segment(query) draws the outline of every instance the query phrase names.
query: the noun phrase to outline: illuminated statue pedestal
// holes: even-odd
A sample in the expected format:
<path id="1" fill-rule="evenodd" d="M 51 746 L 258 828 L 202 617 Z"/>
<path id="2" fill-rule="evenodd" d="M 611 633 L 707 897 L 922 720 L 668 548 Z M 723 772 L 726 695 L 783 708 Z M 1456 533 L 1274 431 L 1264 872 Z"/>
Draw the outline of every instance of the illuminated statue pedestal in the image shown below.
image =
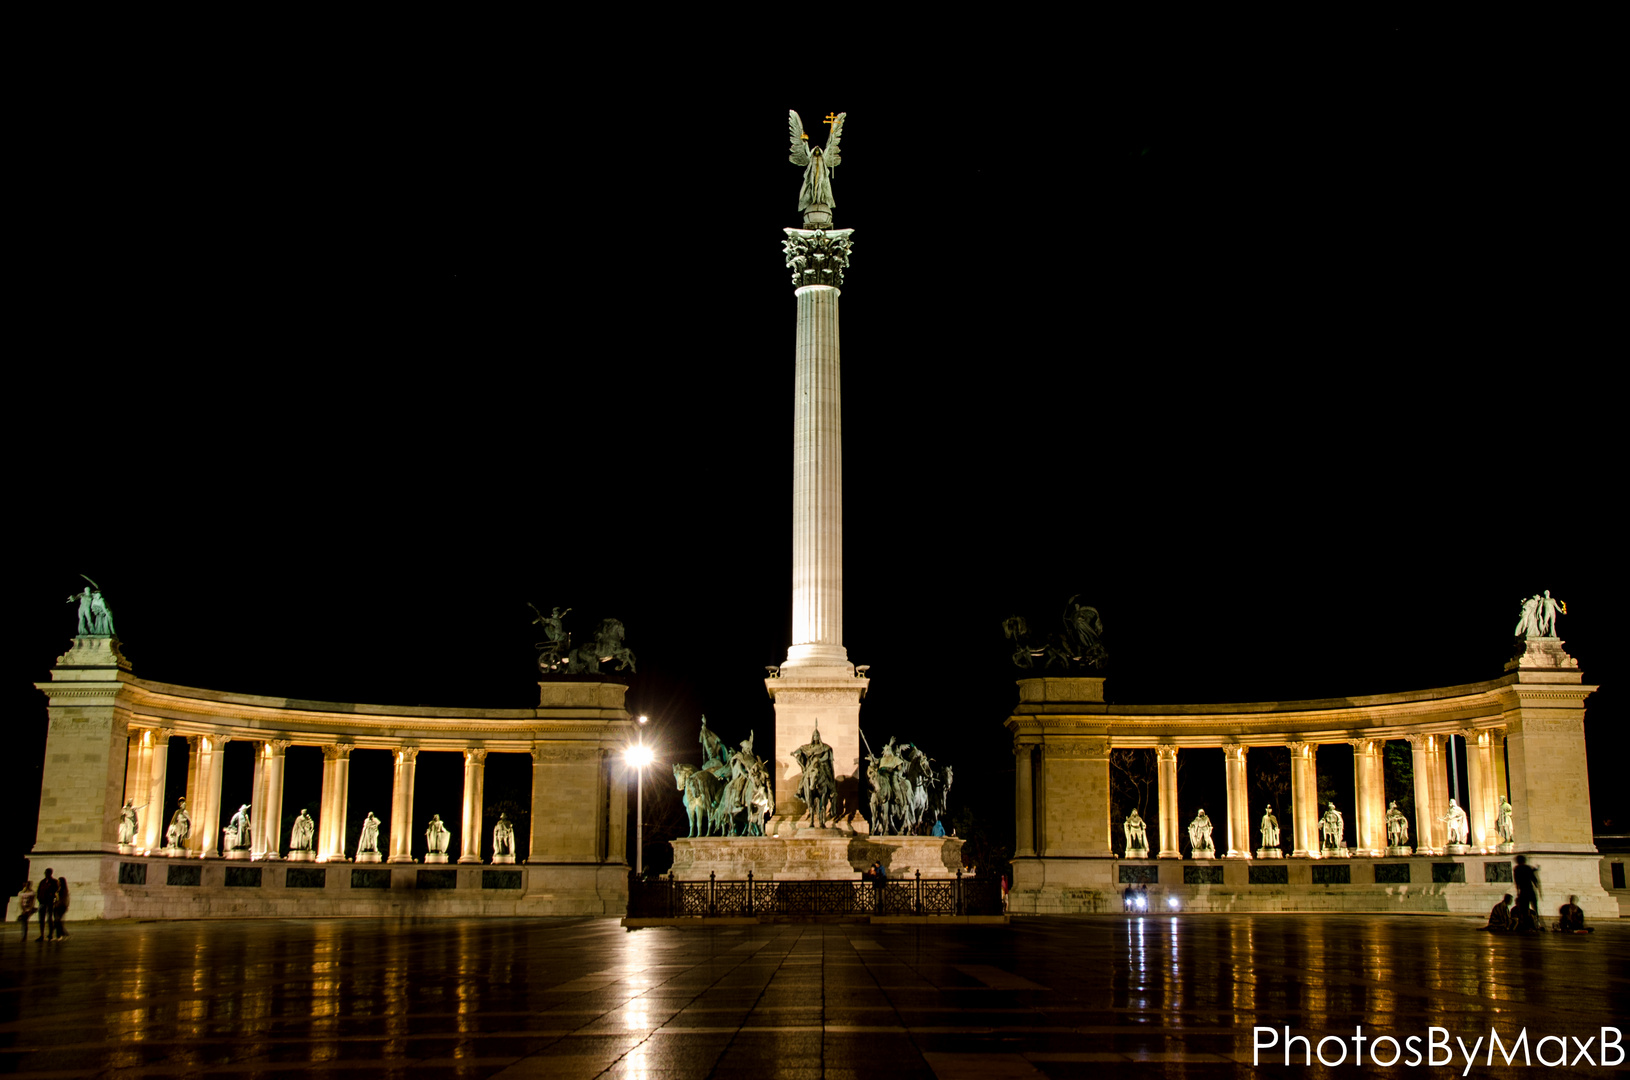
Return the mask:
<path id="1" fill-rule="evenodd" d="M 506 854 L 502 855 L 493 855 L 492 862 L 493 865 L 513 865 L 515 862 L 515 856 L 511 854 Z"/>
<path id="2" fill-rule="evenodd" d="M 1282 850 L 1277 847 L 1272 848 L 1258 848 L 1255 853 L 1257 859 L 1278 859 L 1283 858 Z"/>
<path id="3" fill-rule="evenodd" d="M 382 861 L 381 853 L 374 851 L 358 852 L 355 858 L 355 863 L 378 863 Z"/>
<path id="4" fill-rule="evenodd" d="M 1412 855 L 1412 847 L 1405 845 L 1400 846 L 1390 846 L 1385 849 L 1385 853 L 1386 857 L 1408 857 Z"/>
<path id="5" fill-rule="evenodd" d="M 673 874 L 680 880 L 706 880 L 711 874 L 720 879 L 744 881 L 750 871 L 756 880 L 852 880 L 875 862 L 884 865 L 891 879 L 901 879 L 920 871 L 924 877 L 951 877 L 962 868 L 961 839 L 940 837 L 847 835 L 836 830 L 804 830 L 790 837 L 707 837 L 672 840 L 674 852 Z"/>
<path id="6" fill-rule="evenodd" d="M 448 856 L 444 853 L 427 853 L 423 860 L 427 864 L 444 864 L 448 862 Z"/>
<path id="7" fill-rule="evenodd" d="M 135 846 L 127 844 L 120 844 L 116 846 L 119 854 L 128 855 L 135 853 Z"/>
<path id="8" fill-rule="evenodd" d="M 313 862 L 317 859 L 313 850 L 302 850 L 290 851 L 287 855 L 285 860 L 295 862 Z"/>
<path id="9" fill-rule="evenodd" d="M 250 860 L 253 852 L 249 849 L 234 849 L 225 853 L 224 858 L 228 860 Z"/>
<path id="10" fill-rule="evenodd" d="M 1446 844 L 1443 850 L 1445 854 L 1453 856 L 1465 855 L 1471 852 L 1469 846 L 1457 843 Z"/>

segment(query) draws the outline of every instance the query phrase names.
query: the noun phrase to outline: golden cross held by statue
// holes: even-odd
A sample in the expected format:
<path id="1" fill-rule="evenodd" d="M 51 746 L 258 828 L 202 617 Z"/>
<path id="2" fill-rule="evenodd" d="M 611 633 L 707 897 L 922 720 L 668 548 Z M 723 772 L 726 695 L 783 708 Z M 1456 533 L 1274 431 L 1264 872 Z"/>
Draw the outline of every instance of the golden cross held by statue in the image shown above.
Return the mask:
<path id="1" fill-rule="evenodd" d="M 837 118 L 836 113 L 829 112 L 823 122 L 830 127 L 830 126 L 834 124 Z"/>

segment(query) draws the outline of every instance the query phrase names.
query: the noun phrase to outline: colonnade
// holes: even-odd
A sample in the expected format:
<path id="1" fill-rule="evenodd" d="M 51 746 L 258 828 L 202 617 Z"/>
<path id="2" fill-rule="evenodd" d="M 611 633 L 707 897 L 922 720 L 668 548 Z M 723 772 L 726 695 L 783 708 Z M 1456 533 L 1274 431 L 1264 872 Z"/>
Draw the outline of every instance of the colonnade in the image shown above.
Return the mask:
<path id="1" fill-rule="evenodd" d="M 126 800 L 137 806 L 140 828 L 133 846 L 151 855 L 166 848 L 166 831 L 177 807 L 165 805 L 172 728 L 130 728 L 125 783 Z M 180 850 L 205 858 L 220 855 L 224 750 L 233 737 L 221 734 L 188 734 L 189 758 L 185 798 L 192 831 Z M 281 834 L 287 749 L 295 742 L 287 739 L 246 740 L 256 748 L 251 795 L 251 858 L 278 859 L 290 839 Z M 320 744 L 324 763 L 313 853 L 317 862 L 346 861 L 346 828 L 349 810 L 350 760 L 355 743 Z M 412 821 L 417 759 L 424 746 L 399 746 L 392 750 L 393 782 L 387 862 L 412 862 L 412 839 L 423 824 Z M 464 764 L 459 863 L 481 863 L 486 748 L 472 747 L 461 750 Z M 560 752 L 533 750 L 534 775 L 541 760 L 556 761 Z M 532 850 L 537 850 L 535 813 Z"/>
<path id="2" fill-rule="evenodd" d="M 1447 844 L 1448 784 L 1449 739 L 1458 734 L 1466 740 L 1466 799 L 1462 807 L 1468 818 L 1468 854 L 1494 854 L 1500 841 L 1496 825 L 1500 801 L 1507 793 L 1503 727 L 1471 727 L 1452 732 L 1423 732 L 1395 736 L 1411 743 L 1415 813 L 1409 844 L 1417 855 L 1442 855 Z M 1290 752 L 1290 821 L 1281 823 L 1280 847 L 1296 858 L 1320 858 L 1317 752 L 1322 743 L 1292 738 L 1282 742 L 1219 742 L 1224 755 L 1225 814 L 1213 820 L 1220 828 L 1214 837 L 1219 857 L 1247 859 L 1261 843 L 1248 789 L 1248 751 L 1278 745 Z M 1047 856 L 1060 846 L 1049 843 L 1047 778 L 1049 753 L 1073 759 L 1098 756 L 1071 744 L 1084 741 L 1020 733 L 1016 738 L 1016 857 Z M 1350 855 L 1381 857 L 1387 850 L 1384 737 L 1359 737 L 1342 740 L 1353 748 L 1354 806 L 1342 807 L 1351 838 Z M 1178 806 L 1178 754 L 1185 749 L 1202 749 L 1202 745 L 1155 744 L 1157 768 L 1158 858 L 1182 858 L 1181 839 L 1187 835 Z M 1115 740 L 1104 738 L 1099 746 L 1105 763 Z M 1146 740 L 1136 740 L 1128 748 L 1149 748 Z M 1075 800 L 1080 794 L 1073 783 L 1066 797 Z M 1121 823 L 1107 822 L 1106 839 Z"/>

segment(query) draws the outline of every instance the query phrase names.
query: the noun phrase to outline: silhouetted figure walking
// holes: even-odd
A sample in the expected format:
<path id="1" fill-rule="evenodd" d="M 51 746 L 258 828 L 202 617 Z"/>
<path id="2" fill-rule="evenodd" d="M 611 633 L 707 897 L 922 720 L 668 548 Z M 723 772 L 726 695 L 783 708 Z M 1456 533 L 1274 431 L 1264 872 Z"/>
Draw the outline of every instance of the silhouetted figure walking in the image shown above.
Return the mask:
<path id="1" fill-rule="evenodd" d="M 1517 855 L 1513 877 L 1517 888 L 1516 905 L 1517 928 L 1525 932 L 1538 932 L 1540 928 L 1537 903 L 1540 892 L 1540 885 L 1537 870 L 1528 865 L 1526 855 Z"/>

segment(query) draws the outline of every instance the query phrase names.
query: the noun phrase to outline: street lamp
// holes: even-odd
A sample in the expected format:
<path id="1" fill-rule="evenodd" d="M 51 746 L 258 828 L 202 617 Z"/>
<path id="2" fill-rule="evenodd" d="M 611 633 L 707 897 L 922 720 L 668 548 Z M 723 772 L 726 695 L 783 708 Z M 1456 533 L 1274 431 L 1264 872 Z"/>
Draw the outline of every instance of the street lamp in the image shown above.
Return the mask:
<path id="1" fill-rule="evenodd" d="M 644 744 L 642 735 L 639 741 L 628 747 L 625 753 L 625 759 L 628 764 L 636 769 L 637 775 L 636 855 L 636 878 L 643 878 L 643 770 L 654 759 L 651 749 Z M 649 717 L 642 715 L 636 718 L 640 725 L 646 725 Z"/>

